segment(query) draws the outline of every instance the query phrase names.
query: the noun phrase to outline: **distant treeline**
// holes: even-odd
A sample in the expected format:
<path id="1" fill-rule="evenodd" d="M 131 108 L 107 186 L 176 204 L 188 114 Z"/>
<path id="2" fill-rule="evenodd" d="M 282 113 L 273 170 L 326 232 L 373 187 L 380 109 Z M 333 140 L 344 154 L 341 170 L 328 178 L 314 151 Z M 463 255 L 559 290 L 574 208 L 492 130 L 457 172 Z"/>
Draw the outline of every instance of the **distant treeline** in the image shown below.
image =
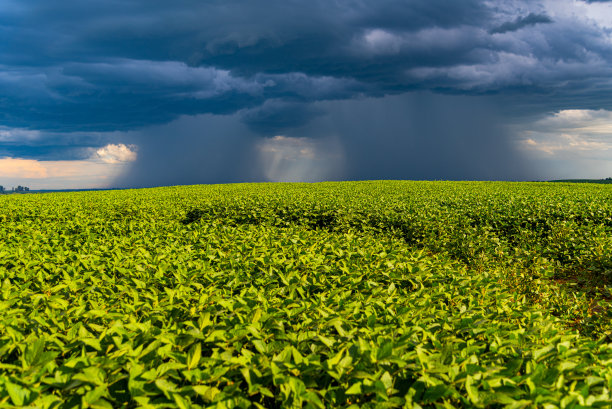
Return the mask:
<path id="1" fill-rule="evenodd" d="M 601 179 L 572 179 L 554 180 L 549 181 L 551 182 L 557 182 L 578 183 L 593 183 L 608 184 L 612 183 L 612 177 L 607 177 L 609 178 Z"/>
<path id="2" fill-rule="evenodd" d="M 28 192 L 30 191 L 29 187 L 21 186 L 14 187 L 10 190 L 7 190 L 4 186 L 0 185 L 0 194 L 7 193 L 21 193 Z"/>

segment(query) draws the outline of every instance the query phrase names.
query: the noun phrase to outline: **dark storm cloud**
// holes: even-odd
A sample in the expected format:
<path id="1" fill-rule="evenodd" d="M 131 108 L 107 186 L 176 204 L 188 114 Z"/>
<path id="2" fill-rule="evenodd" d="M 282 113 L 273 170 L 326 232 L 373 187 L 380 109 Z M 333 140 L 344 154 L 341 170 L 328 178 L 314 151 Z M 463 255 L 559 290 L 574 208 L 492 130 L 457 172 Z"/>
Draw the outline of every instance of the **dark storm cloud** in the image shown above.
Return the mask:
<path id="1" fill-rule="evenodd" d="M 80 160 L 90 158 L 95 149 L 103 147 L 107 145 L 120 143 L 130 133 L 118 132 L 55 132 L 8 128 L 0 126 L 0 157 L 14 157 L 26 159 L 51 160 Z"/>
<path id="2" fill-rule="evenodd" d="M 91 145 L 78 145 L 68 146 L 64 144 L 58 145 L 26 146 L 28 145 L 6 145 L 2 144 L 0 147 L 0 158 L 5 157 L 14 157 L 24 159 L 32 159 L 49 161 L 60 160 L 78 160 L 89 159 L 92 155 L 92 149 Z"/>
<path id="3" fill-rule="evenodd" d="M 488 31 L 492 34 L 500 33 L 504 33 L 518 30 L 524 27 L 542 23 L 552 23 L 552 20 L 547 15 L 531 13 L 524 17 L 520 17 L 513 21 L 505 23 Z"/>
<path id="4" fill-rule="evenodd" d="M 429 148 L 438 169 L 449 170 L 452 162 L 464 177 L 486 173 L 489 157 L 499 157 L 500 171 L 489 177 L 509 174 L 503 158 L 510 137 L 483 118 L 472 118 L 483 125 L 471 127 L 451 115 L 448 100 L 480 111 L 480 101 L 491 97 L 504 108 L 495 113 L 501 123 L 569 108 L 612 109 L 612 48 L 610 24 L 585 16 L 581 8 L 607 7 L 586 2 L 491 1 L 477 0 L 336 0 L 264 0 L 256 2 L 241 0 L 178 0 L 83 1 L 4 0 L 0 12 L 0 127 L 41 131 L 40 139 L 23 139 L 23 143 L 0 139 L 0 155 L 45 159 L 82 158 L 94 148 L 122 141 L 140 146 L 131 181 L 144 181 L 166 150 L 186 176 L 191 162 L 192 174 L 216 174 L 219 181 L 237 180 L 243 165 L 226 171 L 225 179 L 212 168 L 228 164 L 217 153 L 233 151 L 242 164 L 255 143 L 247 140 L 283 134 L 312 138 L 332 128 L 318 128 L 325 120 L 340 123 L 335 129 L 351 156 L 372 164 L 360 168 L 348 157 L 349 177 L 375 174 L 375 163 L 390 174 L 406 175 L 398 151 L 367 148 L 366 122 L 357 117 L 353 126 L 341 110 L 366 106 L 377 112 L 383 101 L 414 101 L 410 95 L 429 95 L 427 115 L 419 110 L 421 101 L 399 104 L 411 112 L 393 115 L 393 121 L 371 130 L 392 146 L 411 147 L 423 158 Z M 168 139 L 183 145 L 193 144 L 198 155 L 181 160 L 184 149 L 168 147 Z M 203 130 L 195 123 L 184 124 L 187 116 L 207 119 Z M 139 134 L 105 137 L 113 132 L 131 130 Z M 404 139 L 401 127 L 412 128 L 413 139 Z M 377 163 L 363 156 L 368 150 L 379 154 Z M 434 123 L 428 125 L 413 115 L 414 110 Z M 476 151 L 461 151 L 463 139 Z M 197 169 L 197 157 L 205 158 L 207 165 Z M 462 152 L 465 161 L 452 157 L 452 151 Z M 162 132 L 166 123 L 181 129 Z M 360 116 L 376 123 L 365 109 Z M 151 130 L 151 137 L 141 133 L 143 129 Z M 414 173 L 428 166 L 414 166 Z M 234 142 L 218 139 L 217 133 Z M 352 105 L 354 100 L 371 102 Z"/>
<path id="5" fill-rule="evenodd" d="M 504 123 L 500 103 L 495 97 L 479 96 L 453 96 L 419 92 L 395 96 L 319 102 L 313 107 L 321 114 L 291 130 L 291 137 L 285 137 L 275 142 L 275 138 L 259 138 L 238 120 L 238 115 L 183 117 L 169 124 L 150 128 L 134 133 L 129 142 L 141 146 L 131 172 L 116 181 L 114 185 L 144 187 L 166 185 L 250 181 L 278 181 L 279 172 L 271 172 L 278 164 L 285 173 L 280 176 L 300 175 L 295 180 L 309 181 L 354 179 L 359 180 L 389 179 L 512 180 L 533 179 L 538 170 L 522 158 Z M 282 152 L 289 142 L 302 148 L 319 147 L 315 156 L 323 159 L 306 166 L 308 154 L 300 161 Z M 285 163 L 269 164 L 274 157 L 263 155 L 261 141 L 266 141 L 263 147 L 280 150 L 277 160 Z"/>
<path id="6" fill-rule="evenodd" d="M 304 134 L 338 135 L 345 149 L 346 163 L 346 175 L 352 179 L 382 179 L 519 180 L 528 179 L 534 171 L 520 156 L 505 126 L 500 103 L 495 97 L 480 96 L 438 95 L 426 91 L 404 95 L 337 102 L 324 102 L 317 105 L 329 115 L 314 120 Z"/>
<path id="7" fill-rule="evenodd" d="M 445 0 L 319 1 L 312 2 L 269 0 L 255 3 L 244 1 L 99 1 L 20 2 L 8 0 L 0 12 L 0 109 L 0 121 L 6 126 L 70 131 L 131 129 L 172 120 L 178 116 L 205 113 L 227 114 L 262 105 L 266 100 L 300 99 L 304 102 L 350 98 L 356 95 L 380 96 L 421 89 L 466 93 L 499 92 L 509 89 L 525 93 L 524 85 L 534 86 L 535 91 L 575 94 L 571 81 L 582 80 L 585 74 L 598 80 L 610 78 L 611 44 L 602 38 L 602 29 L 584 22 L 553 21 L 533 3 L 516 3 L 514 7 L 474 0 L 458 2 Z M 522 31 L 540 26 L 536 35 Z M 265 126 L 245 118 L 263 131 Z M 602 89 L 601 93 L 611 91 L 607 82 Z M 274 128 L 275 115 L 269 115 Z"/>
<path id="8" fill-rule="evenodd" d="M 242 113 L 242 121 L 246 124 L 253 130 L 263 135 L 275 135 L 285 130 L 302 126 L 317 116 L 323 114 L 322 110 L 316 108 L 310 104 L 302 102 L 288 101 L 277 99 L 268 100 L 262 105 L 256 108 L 248 110 Z"/>
<path id="9" fill-rule="evenodd" d="M 255 165 L 254 146 L 258 138 L 233 115 L 220 116 L 207 114 L 197 116 L 181 117 L 169 124 L 151 127 L 130 134 L 126 141 L 138 146 L 138 159 L 132 166 L 131 171 L 112 183 L 117 187 L 144 187 L 212 183 L 221 183 L 263 181 Z"/>

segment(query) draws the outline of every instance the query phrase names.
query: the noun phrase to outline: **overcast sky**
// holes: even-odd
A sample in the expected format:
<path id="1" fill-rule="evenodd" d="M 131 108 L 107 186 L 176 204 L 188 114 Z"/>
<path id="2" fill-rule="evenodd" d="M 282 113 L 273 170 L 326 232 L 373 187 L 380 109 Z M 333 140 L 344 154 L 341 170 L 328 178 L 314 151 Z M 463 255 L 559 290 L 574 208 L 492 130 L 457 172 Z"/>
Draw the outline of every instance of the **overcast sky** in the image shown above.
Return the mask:
<path id="1" fill-rule="evenodd" d="M 0 0 L 0 184 L 9 187 L 19 184 L 37 188 L 129 187 L 250 181 L 307 181 L 372 179 L 537 180 L 564 178 L 600 178 L 612 176 L 612 2 L 567 0 L 522 1 L 518 0 L 207 0 L 56 0 Z"/>

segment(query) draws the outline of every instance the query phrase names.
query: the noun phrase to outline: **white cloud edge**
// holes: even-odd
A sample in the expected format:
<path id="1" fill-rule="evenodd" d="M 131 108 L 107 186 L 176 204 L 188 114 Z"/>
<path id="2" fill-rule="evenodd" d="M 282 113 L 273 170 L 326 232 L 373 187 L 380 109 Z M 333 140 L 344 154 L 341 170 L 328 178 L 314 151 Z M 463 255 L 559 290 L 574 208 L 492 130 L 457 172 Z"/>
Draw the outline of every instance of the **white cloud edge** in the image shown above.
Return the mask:
<path id="1" fill-rule="evenodd" d="M 7 188 L 19 185 L 25 185 L 33 189 L 59 189 L 82 188 L 106 188 L 117 177 L 128 170 L 126 165 L 137 160 L 136 145 L 108 144 L 98 149 L 92 148 L 92 154 L 87 160 L 69 160 L 45 161 L 12 157 L 0 157 L 0 184 Z"/>
<path id="2" fill-rule="evenodd" d="M 523 150 L 541 154 L 549 157 L 586 158 L 597 160 L 612 161 L 612 111 L 602 110 L 583 110 L 573 109 L 558 111 L 525 126 L 518 133 L 520 146 Z"/>

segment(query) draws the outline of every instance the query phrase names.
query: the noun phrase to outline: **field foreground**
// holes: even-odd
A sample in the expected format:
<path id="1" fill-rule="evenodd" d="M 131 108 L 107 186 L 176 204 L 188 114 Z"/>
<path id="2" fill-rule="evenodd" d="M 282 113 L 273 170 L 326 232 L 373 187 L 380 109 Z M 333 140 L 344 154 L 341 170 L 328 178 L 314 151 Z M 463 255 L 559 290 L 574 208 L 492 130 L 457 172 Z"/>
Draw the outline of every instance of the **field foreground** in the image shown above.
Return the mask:
<path id="1" fill-rule="evenodd" d="M 112 407 L 184 408 L 333 408 L 612 408 L 612 185 L 466 182 L 344 182 L 313 184 L 263 184 L 174 187 L 136 190 L 0 196 L 0 407 L 31 406 L 47 408 Z"/>

